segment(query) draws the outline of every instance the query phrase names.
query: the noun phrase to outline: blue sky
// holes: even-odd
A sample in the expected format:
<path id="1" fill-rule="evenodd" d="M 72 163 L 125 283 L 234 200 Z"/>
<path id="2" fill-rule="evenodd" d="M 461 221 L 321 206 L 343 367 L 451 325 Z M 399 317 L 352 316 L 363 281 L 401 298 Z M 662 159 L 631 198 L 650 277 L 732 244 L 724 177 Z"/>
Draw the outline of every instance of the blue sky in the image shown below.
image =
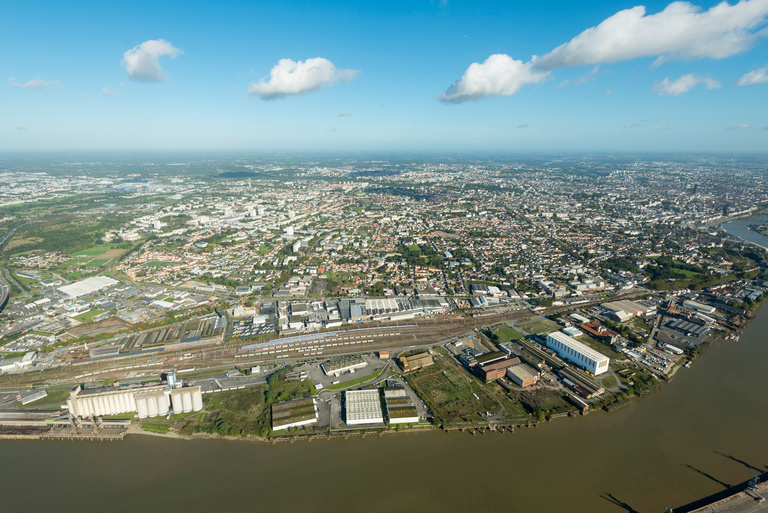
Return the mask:
<path id="1" fill-rule="evenodd" d="M 310 2 L 15 2 L 2 8 L 0 42 L 4 50 L 0 66 L 0 150 L 281 150 L 396 150 L 495 151 L 562 150 L 607 151 L 711 151 L 766 152 L 768 142 L 768 0 L 723 3 L 553 2 L 544 3 L 447 1 L 335 2 Z"/>

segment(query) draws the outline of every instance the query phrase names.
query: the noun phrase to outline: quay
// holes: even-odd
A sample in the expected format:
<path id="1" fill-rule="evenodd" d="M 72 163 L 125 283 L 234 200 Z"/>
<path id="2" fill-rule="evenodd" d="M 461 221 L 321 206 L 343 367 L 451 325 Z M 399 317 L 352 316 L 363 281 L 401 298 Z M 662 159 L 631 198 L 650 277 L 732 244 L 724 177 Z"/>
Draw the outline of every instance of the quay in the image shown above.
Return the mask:
<path id="1" fill-rule="evenodd" d="M 700 500 L 675 509 L 667 509 L 668 512 L 679 513 L 745 513 L 768 512 L 768 501 L 764 500 L 768 493 L 768 473 L 761 475 Z"/>

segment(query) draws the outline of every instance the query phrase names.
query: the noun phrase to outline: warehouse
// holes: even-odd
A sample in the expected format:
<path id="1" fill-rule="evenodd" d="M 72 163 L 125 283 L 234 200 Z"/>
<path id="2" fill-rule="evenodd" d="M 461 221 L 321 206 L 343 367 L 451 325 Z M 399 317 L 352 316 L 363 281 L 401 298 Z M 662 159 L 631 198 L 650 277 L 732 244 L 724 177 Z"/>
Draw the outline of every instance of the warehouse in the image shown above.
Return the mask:
<path id="1" fill-rule="evenodd" d="M 399 360 L 404 372 L 408 372 L 431 365 L 434 363 L 431 355 L 427 352 L 423 352 L 405 357 L 400 357 Z"/>
<path id="2" fill-rule="evenodd" d="M 384 423 L 384 417 L 381 405 L 381 401 L 378 389 L 365 389 L 344 392 L 345 402 L 346 422 L 348 426 L 364 424 Z"/>
<path id="3" fill-rule="evenodd" d="M 517 385 L 524 388 L 535 385 L 538 381 L 541 374 L 525 364 L 520 364 L 508 368 L 506 371 L 506 376 Z"/>
<path id="4" fill-rule="evenodd" d="M 362 368 L 367 366 L 367 363 L 361 355 L 349 355 L 332 359 L 325 363 L 321 367 L 327 376 L 333 376 L 337 377 L 343 373 L 348 372 L 353 372 L 357 369 Z"/>
<path id="5" fill-rule="evenodd" d="M 276 403 L 271 405 L 272 417 L 272 429 L 275 431 L 300 426 L 313 424 L 317 423 L 318 417 L 318 409 L 316 399 L 311 397 L 307 397 Z"/>
<path id="6" fill-rule="evenodd" d="M 67 295 L 70 299 L 74 299 L 91 294 L 98 291 L 108 288 L 119 283 L 118 281 L 108 277 L 102 276 L 97 277 L 90 277 L 68 285 L 58 288 L 57 290 Z"/>
<path id="7" fill-rule="evenodd" d="M 417 411 L 411 402 L 406 391 L 402 388 L 387 388 L 384 392 L 387 414 L 390 424 L 399 424 L 418 423 L 419 419 Z"/>
<path id="8" fill-rule="evenodd" d="M 609 316 L 621 322 L 625 321 L 634 316 L 642 316 L 655 313 L 656 307 L 654 304 L 646 302 L 637 302 L 626 300 L 620 300 L 622 301 L 609 302 L 602 304 L 601 307 L 607 312 Z"/>
<path id="9" fill-rule="evenodd" d="M 508 357 L 504 352 L 498 351 L 496 352 L 488 353 L 481 355 L 476 358 L 477 364 L 471 368 L 479 377 L 487 383 L 503 377 L 509 367 L 520 364 L 521 360 L 516 357 Z"/>
<path id="10" fill-rule="evenodd" d="M 566 360 L 574 363 L 595 375 L 602 374 L 608 370 L 609 358 L 568 336 L 560 332 L 553 332 L 548 335 L 546 341 L 546 346 L 558 353 L 558 355 Z"/>

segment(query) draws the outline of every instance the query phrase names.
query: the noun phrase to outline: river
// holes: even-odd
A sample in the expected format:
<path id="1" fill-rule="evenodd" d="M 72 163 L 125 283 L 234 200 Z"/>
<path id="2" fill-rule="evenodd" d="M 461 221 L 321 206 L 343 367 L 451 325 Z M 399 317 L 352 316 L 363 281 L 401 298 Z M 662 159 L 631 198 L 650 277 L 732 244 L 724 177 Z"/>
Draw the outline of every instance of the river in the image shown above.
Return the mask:
<path id="1" fill-rule="evenodd" d="M 265 511 L 272 512 L 462 512 L 483 510 L 541 512 L 662 512 L 724 489 L 768 469 L 766 374 L 768 367 L 768 308 L 763 308 L 737 342 L 723 341 L 704 354 L 690 369 L 681 369 L 669 385 L 611 414 L 598 411 L 585 417 L 562 419 L 510 434 L 406 433 L 356 439 L 271 445 L 263 443 L 220 440 L 180 440 L 136 435 L 119 442 L 8 441 L 0 442 L 0 486 L 4 511 L 72 510 L 75 506 L 104 509 L 111 512 L 160 511 L 213 512 Z"/>

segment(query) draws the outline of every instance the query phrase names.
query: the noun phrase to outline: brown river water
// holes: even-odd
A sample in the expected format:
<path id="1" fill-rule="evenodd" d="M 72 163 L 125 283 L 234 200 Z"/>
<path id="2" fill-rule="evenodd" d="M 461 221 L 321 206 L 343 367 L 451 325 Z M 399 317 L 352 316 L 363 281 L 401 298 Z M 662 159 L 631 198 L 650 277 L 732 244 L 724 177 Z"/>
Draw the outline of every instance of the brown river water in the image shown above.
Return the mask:
<path id="1" fill-rule="evenodd" d="M 716 492 L 768 470 L 768 375 L 768 308 L 763 308 L 738 342 L 724 341 L 711 348 L 689 369 L 680 369 L 670 385 L 613 413 L 595 412 L 585 417 L 557 420 L 513 433 L 477 435 L 438 432 L 393 434 L 384 437 L 277 444 L 221 440 L 181 440 L 135 435 L 121 442 L 9 441 L 0 442 L 0 503 L 4 512 L 68 510 L 97 508 L 112 512 L 159 511 L 212 512 L 266 511 L 271 512 L 413 512 L 521 511 L 532 512 L 663 512 Z"/>

